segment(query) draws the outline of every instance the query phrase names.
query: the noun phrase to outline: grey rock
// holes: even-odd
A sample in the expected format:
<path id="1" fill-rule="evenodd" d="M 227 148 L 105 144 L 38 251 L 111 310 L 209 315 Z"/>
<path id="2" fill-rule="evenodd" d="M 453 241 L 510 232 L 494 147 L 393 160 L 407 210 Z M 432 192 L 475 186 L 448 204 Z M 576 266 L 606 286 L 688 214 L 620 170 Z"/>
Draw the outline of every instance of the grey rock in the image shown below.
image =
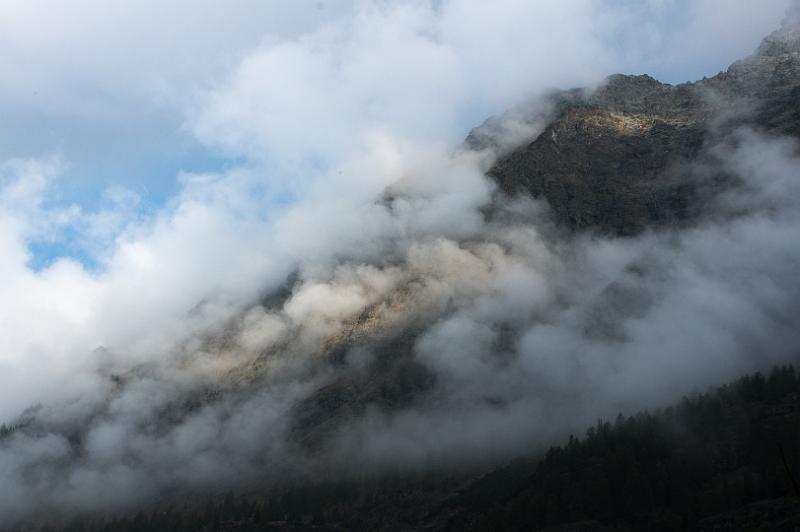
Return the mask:
<path id="1" fill-rule="evenodd" d="M 800 25 L 796 16 L 788 17 L 782 28 L 766 38 L 751 57 L 734 63 L 727 71 L 701 81 L 674 86 L 657 81 L 649 76 L 613 75 L 595 92 L 574 89 L 549 95 L 547 108 L 552 109 L 552 120 L 539 133 L 500 156 L 487 173 L 506 195 L 527 194 L 548 201 L 558 222 L 574 230 L 590 229 L 613 235 L 633 235 L 646 229 L 690 223 L 699 215 L 698 204 L 731 183 L 725 175 L 703 181 L 692 169 L 708 148 L 722 141 L 728 133 L 743 125 L 773 134 L 800 136 Z M 493 147 L 490 138 L 505 118 L 491 119 L 470 133 L 466 145 L 473 148 Z M 541 117 L 542 113 L 521 117 L 521 122 L 531 122 Z"/>

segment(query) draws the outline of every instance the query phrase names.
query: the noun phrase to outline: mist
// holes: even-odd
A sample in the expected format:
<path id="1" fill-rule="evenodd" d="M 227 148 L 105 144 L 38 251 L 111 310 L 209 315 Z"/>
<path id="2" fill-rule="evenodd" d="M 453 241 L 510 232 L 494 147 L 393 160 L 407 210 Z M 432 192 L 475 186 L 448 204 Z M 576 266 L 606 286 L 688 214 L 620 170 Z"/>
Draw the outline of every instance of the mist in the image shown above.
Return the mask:
<path id="1" fill-rule="evenodd" d="M 740 128 L 718 140 L 691 171 L 698 181 L 722 172 L 738 183 L 703 207 L 707 210 L 691 227 L 653 230 L 627 239 L 592 233 L 570 234 L 556 224 L 545 201 L 503 196 L 484 174 L 498 154 L 540 131 L 546 122 L 502 122 L 496 146 L 476 153 L 461 145 L 470 127 L 517 104 L 547 110 L 546 91 L 552 87 L 595 86 L 609 73 L 650 64 L 648 58 L 623 54 L 608 34 L 664 7 L 588 1 L 529 3 L 509 1 L 487 7 L 478 2 L 361 3 L 285 35 L 273 32 L 237 53 L 228 66 L 165 84 L 193 96 L 176 108 L 184 128 L 201 143 L 240 162 L 219 171 L 178 175 L 179 192 L 162 206 L 148 206 L 140 194 L 120 186 L 108 189 L 101 209 L 59 202 L 54 184 L 70 165 L 64 154 L 10 158 L 0 166 L 0 324 L 0 421 L 16 429 L 0 438 L 0 514 L 9 524 L 32 515 L 122 511 L 153 502 L 165 494 L 210 492 L 379 473 L 394 468 L 414 470 L 506 459 L 579 431 L 599 418 L 660 406 L 686 393 L 797 358 L 800 248 L 787 243 L 800 241 L 800 154 L 796 140 Z M 38 271 L 30 267 L 31 242 L 63 240 L 68 235 L 100 265 L 93 269 L 70 257 L 59 258 Z M 771 2 L 762 12 L 764 34 L 777 26 L 789 2 Z M 681 32 L 707 32 L 714 24 L 707 9 L 697 9 Z M 667 45 L 674 30 L 663 26 L 664 44 L 641 48 L 670 62 L 681 50 Z M 329 390 L 346 392 L 334 416 L 321 411 L 320 400 Z"/>

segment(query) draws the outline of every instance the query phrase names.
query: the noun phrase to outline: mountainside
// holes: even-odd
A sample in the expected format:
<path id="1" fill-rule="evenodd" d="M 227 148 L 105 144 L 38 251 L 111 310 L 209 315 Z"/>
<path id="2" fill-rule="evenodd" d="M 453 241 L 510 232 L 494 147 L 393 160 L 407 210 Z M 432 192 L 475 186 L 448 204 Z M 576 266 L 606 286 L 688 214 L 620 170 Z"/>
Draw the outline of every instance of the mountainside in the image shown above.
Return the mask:
<path id="1" fill-rule="evenodd" d="M 789 18 L 781 29 L 766 38 L 755 53 L 712 78 L 676 86 L 661 83 L 647 75 L 613 75 L 597 91 L 577 89 L 550 95 L 545 103 L 539 102 L 510 111 L 508 116 L 491 118 L 468 135 L 465 145 L 471 149 L 497 148 L 504 134 L 504 121 L 548 124 L 535 137 L 500 156 L 487 173 L 506 195 L 524 194 L 547 200 L 556 220 L 573 231 L 593 229 L 616 236 L 634 235 L 642 231 L 688 227 L 702 219 L 708 204 L 725 190 L 737 185 L 735 177 L 718 171 L 717 165 L 704 163 L 717 146 L 740 141 L 734 136 L 738 128 L 751 128 L 773 135 L 800 136 L 800 22 Z M 436 378 L 413 358 L 415 327 L 408 323 L 382 337 L 374 327 L 370 334 L 363 334 L 365 323 L 375 316 L 373 307 L 353 319 L 349 335 L 336 339 L 335 359 L 340 359 L 346 350 L 368 345 L 379 354 L 373 370 L 338 380 L 309 396 L 297 408 L 294 434 L 299 441 L 314 442 L 344 420 L 360 415 L 371 405 L 389 409 L 401 408 L 422 400 Z"/>
<path id="2" fill-rule="evenodd" d="M 574 90 L 551 95 L 548 110 L 552 119 L 539 135 L 501 157 L 488 173 L 506 194 L 526 193 L 546 199 L 559 221 L 572 229 L 596 228 L 610 234 L 631 235 L 648 228 L 686 223 L 701 216 L 703 202 L 722 190 L 729 176 L 701 176 L 695 166 L 709 148 L 722 141 L 737 127 L 747 127 L 773 134 L 800 136 L 800 40 L 796 21 L 789 20 L 783 28 L 766 38 L 753 56 L 735 63 L 725 72 L 697 82 L 673 86 L 646 76 L 614 75 L 595 91 Z M 492 119 L 469 134 L 467 145 L 475 149 L 490 145 L 495 131 L 502 124 L 503 117 Z M 521 119 L 530 123 L 537 119 L 536 115 Z"/>

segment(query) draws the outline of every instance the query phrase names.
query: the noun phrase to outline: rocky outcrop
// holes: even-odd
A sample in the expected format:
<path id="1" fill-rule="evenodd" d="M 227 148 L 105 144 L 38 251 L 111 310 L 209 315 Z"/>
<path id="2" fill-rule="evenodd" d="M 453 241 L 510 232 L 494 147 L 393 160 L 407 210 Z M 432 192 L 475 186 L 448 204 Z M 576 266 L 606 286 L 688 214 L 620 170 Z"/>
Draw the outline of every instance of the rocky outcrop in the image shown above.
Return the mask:
<path id="1" fill-rule="evenodd" d="M 514 118 L 521 123 L 529 125 L 549 113 L 551 119 L 541 132 L 500 157 L 487 173 L 508 196 L 521 193 L 546 199 L 559 222 L 576 231 L 591 228 L 614 235 L 632 235 L 649 227 L 672 226 L 694 220 L 704 194 L 713 193 L 728 182 L 721 175 L 710 188 L 691 169 L 707 148 L 715 144 L 740 125 L 776 134 L 800 136 L 800 24 L 796 17 L 787 19 L 782 29 L 767 37 L 752 57 L 736 62 L 725 72 L 697 82 L 673 86 L 646 76 L 614 75 L 596 91 L 571 90 L 551 95 L 547 104 L 536 107 L 528 116 Z M 468 135 L 467 146 L 474 148 L 494 147 L 492 141 L 502 129 L 503 117 L 491 119 Z"/>

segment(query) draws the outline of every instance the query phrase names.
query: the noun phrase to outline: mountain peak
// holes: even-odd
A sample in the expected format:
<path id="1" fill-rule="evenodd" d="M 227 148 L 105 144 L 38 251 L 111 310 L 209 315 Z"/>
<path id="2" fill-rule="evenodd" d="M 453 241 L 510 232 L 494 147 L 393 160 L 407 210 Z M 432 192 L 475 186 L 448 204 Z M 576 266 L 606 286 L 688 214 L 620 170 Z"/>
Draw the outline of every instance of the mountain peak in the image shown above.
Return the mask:
<path id="1" fill-rule="evenodd" d="M 720 141 L 720 136 L 742 126 L 779 135 L 800 136 L 800 115 L 796 103 L 800 94 L 800 9 L 787 16 L 781 28 L 766 38 L 754 54 L 731 65 L 728 70 L 710 78 L 675 86 L 662 83 L 647 75 L 612 75 L 595 91 L 568 91 L 557 96 L 553 117 L 536 137 L 527 139 L 514 149 L 498 158 L 488 173 L 506 194 L 521 193 L 546 199 L 559 223 L 576 230 L 590 229 L 617 235 L 632 235 L 652 227 L 691 223 L 704 215 L 703 202 L 727 186 L 728 177 L 720 174 L 707 183 L 687 169 L 699 158 L 707 156 L 706 148 Z"/>
<path id="2" fill-rule="evenodd" d="M 765 38 L 760 45 L 756 52 L 756 56 L 778 56 L 791 55 L 800 56 L 800 5 L 789 11 L 780 28 Z"/>

